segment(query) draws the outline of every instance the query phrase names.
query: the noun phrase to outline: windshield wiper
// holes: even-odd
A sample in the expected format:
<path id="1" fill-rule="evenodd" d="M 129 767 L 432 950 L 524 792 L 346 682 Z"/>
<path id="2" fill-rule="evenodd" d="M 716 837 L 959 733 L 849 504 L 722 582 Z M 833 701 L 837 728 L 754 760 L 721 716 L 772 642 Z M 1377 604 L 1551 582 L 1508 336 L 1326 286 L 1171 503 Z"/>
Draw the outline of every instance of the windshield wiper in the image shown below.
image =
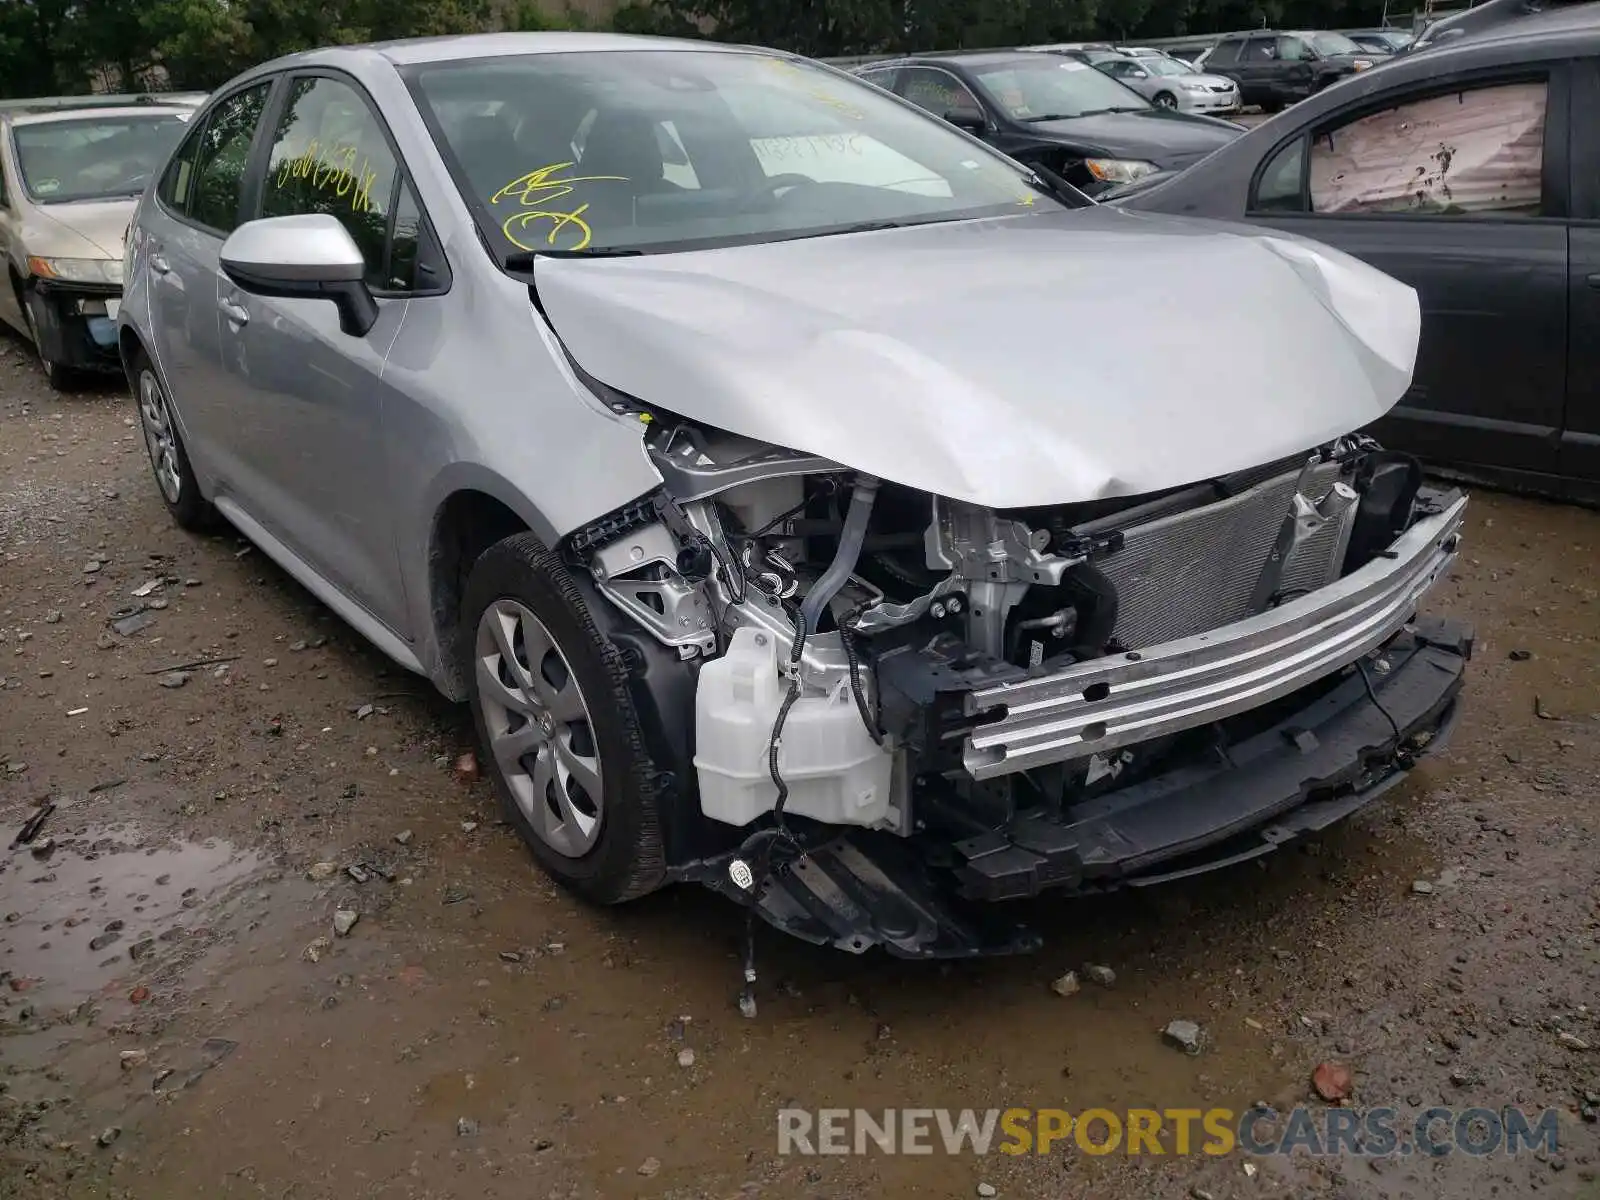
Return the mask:
<path id="1" fill-rule="evenodd" d="M 1026 123 L 1036 123 L 1059 120 L 1067 120 L 1086 115 L 1095 115 L 1095 112 L 1102 112 L 1110 110 L 1094 110 L 1094 112 L 1064 113 L 1055 113 L 1032 116 L 1021 119 Z"/>
<path id="2" fill-rule="evenodd" d="M 572 249 L 555 249 L 513 252 L 505 257 L 504 269 L 516 271 L 533 271 L 537 259 L 541 257 L 563 259 L 607 258 L 641 256 L 645 252 L 636 248 L 620 247 L 576 250 Z"/>
<path id="3" fill-rule="evenodd" d="M 1144 112 L 1146 108 L 1127 106 L 1113 106 L 1101 108 L 1085 110 L 1075 114 L 1028 118 L 1029 122 L 1063 119 L 1069 119 L 1074 116 L 1079 117 L 1087 117 L 1108 114 Z"/>
<path id="4" fill-rule="evenodd" d="M 908 223 L 890 220 L 877 220 L 842 226 L 831 227 L 775 238 L 774 241 L 804 240 L 837 235 L 874 232 L 906 227 Z"/>
<path id="5" fill-rule="evenodd" d="M 1094 203 L 1089 197 L 1053 171 L 1041 166 L 1035 166 L 1032 173 L 1023 177 L 1027 185 L 1073 208 L 1090 206 Z"/>

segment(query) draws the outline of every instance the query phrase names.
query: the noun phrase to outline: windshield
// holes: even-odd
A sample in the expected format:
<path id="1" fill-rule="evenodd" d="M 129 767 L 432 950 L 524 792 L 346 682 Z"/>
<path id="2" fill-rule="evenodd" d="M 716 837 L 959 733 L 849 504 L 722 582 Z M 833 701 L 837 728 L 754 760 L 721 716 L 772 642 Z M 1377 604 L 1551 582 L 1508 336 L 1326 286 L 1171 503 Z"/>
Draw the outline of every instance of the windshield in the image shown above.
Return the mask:
<path id="1" fill-rule="evenodd" d="M 1304 37 L 1321 54 L 1327 56 L 1363 53 L 1361 47 L 1348 37 L 1342 34 L 1326 32 L 1317 32 Z"/>
<path id="2" fill-rule="evenodd" d="M 814 236 L 847 230 L 1020 213 L 1060 205 L 1040 192 L 1020 168 L 871 84 L 798 60 L 757 53 L 713 51 L 618 51 L 550 54 L 429 64 L 407 71 L 408 84 L 485 232 L 503 259 L 520 251 L 663 251 Z"/>
<path id="3" fill-rule="evenodd" d="M 1138 63 L 1154 76 L 1170 77 L 1196 73 L 1193 67 L 1170 58 L 1161 57 L 1139 58 Z"/>
<path id="4" fill-rule="evenodd" d="M 1111 111 L 1142 111 L 1151 107 L 1139 94 L 1080 60 L 1041 56 L 1041 61 L 1010 61 L 990 66 L 979 65 L 971 68 L 993 101 L 1019 120 L 1032 121 L 1075 117 Z"/>
<path id="5" fill-rule="evenodd" d="M 118 117 L 75 118 L 15 125 L 12 132 L 16 163 L 25 188 L 34 201 L 47 204 L 137 196 L 182 133 L 188 113 Z"/>

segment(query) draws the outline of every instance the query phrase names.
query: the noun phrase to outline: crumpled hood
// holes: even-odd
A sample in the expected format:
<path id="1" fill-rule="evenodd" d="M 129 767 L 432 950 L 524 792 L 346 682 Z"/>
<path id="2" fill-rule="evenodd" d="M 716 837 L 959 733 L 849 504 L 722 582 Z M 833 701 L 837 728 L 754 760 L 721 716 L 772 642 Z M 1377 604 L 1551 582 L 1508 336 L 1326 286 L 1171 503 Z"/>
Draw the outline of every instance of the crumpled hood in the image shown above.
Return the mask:
<path id="1" fill-rule="evenodd" d="M 32 252 L 49 257 L 80 257 L 122 259 L 125 234 L 137 203 L 137 197 L 107 201 L 81 201 L 41 206 L 37 211 L 45 243 L 45 248 L 30 248 Z"/>
<path id="2" fill-rule="evenodd" d="M 1268 230 L 1099 208 L 636 258 L 538 260 L 535 283 L 544 310 L 578 364 L 594 378 L 654 405 L 733 433 L 821 456 L 903 485 L 992 507 L 1040 505 L 1140 494 L 1271 462 L 1362 427 L 1386 412 L 1409 386 L 1420 330 L 1415 291 L 1337 251 Z"/>

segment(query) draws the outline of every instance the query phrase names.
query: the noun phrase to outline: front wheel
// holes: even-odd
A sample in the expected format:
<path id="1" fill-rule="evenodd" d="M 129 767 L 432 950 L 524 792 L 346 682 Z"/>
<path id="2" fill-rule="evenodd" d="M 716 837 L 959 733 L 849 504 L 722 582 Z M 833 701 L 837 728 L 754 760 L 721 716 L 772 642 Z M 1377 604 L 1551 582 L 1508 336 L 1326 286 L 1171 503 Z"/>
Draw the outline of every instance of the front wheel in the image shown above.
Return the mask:
<path id="1" fill-rule="evenodd" d="M 1177 108 L 1177 102 L 1176 98 L 1172 93 L 1166 92 L 1161 92 L 1154 97 L 1153 102 L 1157 107 L 1165 109 L 1172 110 Z"/>
<path id="2" fill-rule="evenodd" d="M 601 635 L 579 590 L 558 556 L 527 532 L 504 540 L 487 550 L 471 569 L 463 599 L 459 639 L 474 721 L 503 810 L 542 867 L 559 882 L 592 901 L 613 905 L 659 888 L 666 875 L 655 769 L 646 751 L 621 651 Z"/>

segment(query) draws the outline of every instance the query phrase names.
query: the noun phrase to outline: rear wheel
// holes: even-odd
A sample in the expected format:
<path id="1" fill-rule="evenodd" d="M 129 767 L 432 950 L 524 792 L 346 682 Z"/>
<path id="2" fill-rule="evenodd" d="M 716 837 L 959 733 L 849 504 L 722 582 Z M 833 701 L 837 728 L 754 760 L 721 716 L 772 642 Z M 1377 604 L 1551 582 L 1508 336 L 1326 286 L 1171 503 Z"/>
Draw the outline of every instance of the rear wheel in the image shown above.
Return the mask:
<path id="1" fill-rule="evenodd" d="M 132 374 L 141 427 L 154 477 L 163 501 L 175 522 L 182 528 L 196 532 L 211 529 L 217 522 L 216 510 L 202 495 L 180 435 L 165 389 L 146 354 L 137 350 L 131 360 Z"/>
<path id="2" fill-rule="evenodd" d="M 558 881 L 592 901 L 610 904 L 633 899 L 662 885 L 665 873 L 655 769 L 645 749 L 620 650 L 602 636 L 560 557 L 525 532 L 495 544 L 474 564 L 465 587 L 459 635 L 474 721 L 503 810 L 542 867 Z"/>

